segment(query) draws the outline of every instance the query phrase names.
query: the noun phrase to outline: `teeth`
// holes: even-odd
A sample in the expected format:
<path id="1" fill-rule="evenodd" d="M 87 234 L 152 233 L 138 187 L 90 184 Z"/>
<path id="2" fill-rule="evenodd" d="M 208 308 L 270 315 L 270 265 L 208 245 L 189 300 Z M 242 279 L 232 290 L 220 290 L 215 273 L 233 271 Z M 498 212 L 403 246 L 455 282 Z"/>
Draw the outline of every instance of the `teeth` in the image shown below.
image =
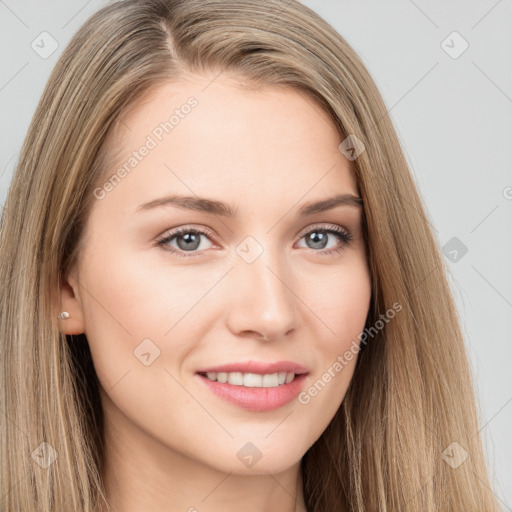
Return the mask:
<path id="1" fill-rule="evenodd" d="M 261 380 L 261 385 L 264 387 L 277 387 L 279 384 L 279 378 L 278 373 L 273 373 L 275 374 L 266 374 L 262 376 L 260 376 Z"/>
<path id="2" fill-rule="evenodd" d="M 239 372 L 234 372 L 232 373 L 228 373 L 228 383 L 234 385 L 239 385 L 239 386 L 243 385 L 243 374 Z"/>
<path id="3" fill-rule="evenodd" d="M 251 387 L 277 387 L 286 383 L 290 383 L 294 378 L 296 374 L 289 372 L 284 372 L 269 374 L 259 374 L 235 372 L 228 373 L 224 372 L 207 372 L 206 376 L 209 380 L 221 383 L 228 383 L 232 385 Z"/>

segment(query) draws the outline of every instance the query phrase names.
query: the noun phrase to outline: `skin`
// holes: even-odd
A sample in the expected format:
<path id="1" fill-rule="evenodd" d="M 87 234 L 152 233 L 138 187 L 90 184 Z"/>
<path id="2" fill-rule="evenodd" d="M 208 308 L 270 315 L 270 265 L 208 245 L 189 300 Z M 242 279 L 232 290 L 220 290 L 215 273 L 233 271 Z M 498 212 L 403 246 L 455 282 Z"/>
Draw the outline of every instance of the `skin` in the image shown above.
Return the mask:
<path id="1" fill-rule="evenodd" d="M 359 195 L 355 175 L 338 147 L 341 140 L 328 115 L 312 99 L 289 87 L 266 86 L 255 90 L 240 87 L 239 79 L 227 76 L 192 75 L 157 87 L 129 113 L 107 142 L 118 150 L 119 161 L 125 161 L 171 113 L 193 95 L 199 104 L 102 199 L 95 199 L 84 234 L 84 244 L 78 260 L 60 291 L 60 308 L 72 316 L 59 322 L 63 333 L 86 333 L 101 388 L 101 398 L 105 416 L 107 494 L 115 511 L 132 512 L 143 510 L 248 512 L 305 510 L 299 461 L 327 427 L 345 396 L 356 362 L 356 356 L 306 405 L 295 400 L 275 411 L 259 412 L 245 410 L 212 394 L 195 375 L 200 368 L 240 361 L 293 361 L 308 367 L 309 373 L 303 389 L 309 388 L 352 344 L 364 327 L 370 304 L 371 286 L 363 236 L 361 207 L 342 206 L 301 219 L 296 212 L 303 204 L 339 193 Z M 233 219 L 169 206 L 133 213 L 140 204 L 170 194 L 196 195 L 227 202 L 238 210 Z M 201 246 L 181 256 L 156 245 L 155 241 L 180 226 L 211 229 L 213 237 L 201 235 Z M 302 233 L 319 225 L 348 229 L 354 238 L 349 245 L 332 233 L 323 247 Z M 160 356 L 146 367 L 133 352 L 148 337 L 160 349 Z M 261 246 L 262 254 L 249 265 L 235 250 L 250 235 Z M 236 454 L 249 441 L 263 454 L 255 466 L 245 467 Z M 176 238 L 166 245 L 181 251 Z M 341 252 L 324 254 L 337 246 Z"/>

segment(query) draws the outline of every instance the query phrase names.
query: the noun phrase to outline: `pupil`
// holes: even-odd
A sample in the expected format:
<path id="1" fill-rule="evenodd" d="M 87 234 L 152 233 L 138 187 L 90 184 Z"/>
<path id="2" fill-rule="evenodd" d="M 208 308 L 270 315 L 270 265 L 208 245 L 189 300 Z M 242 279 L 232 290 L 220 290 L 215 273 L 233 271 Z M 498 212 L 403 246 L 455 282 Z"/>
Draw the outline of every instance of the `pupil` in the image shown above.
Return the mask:
<path id="1" fill-rule="evenodd" d="M 327 239 L 327 237 L 326 233 L 318 232 L 313 232 L 309 234 L 309 239 L 313 241 L 313 244 L 316 246 L 313 248 L 319 248 L 321 249 L 325 247 Z"/>
<path id="2" fill-rule="evenodd" d="M 200 238 L 199 234 L 195 233 L 187 233 L 177 238 L 178 245 L 181 249 L 186 250 L 188 249 L 193 250 L 198 248 L 200 242 Z M 185 240 L 185 242 L 181 244 L 181 240 Z"/>

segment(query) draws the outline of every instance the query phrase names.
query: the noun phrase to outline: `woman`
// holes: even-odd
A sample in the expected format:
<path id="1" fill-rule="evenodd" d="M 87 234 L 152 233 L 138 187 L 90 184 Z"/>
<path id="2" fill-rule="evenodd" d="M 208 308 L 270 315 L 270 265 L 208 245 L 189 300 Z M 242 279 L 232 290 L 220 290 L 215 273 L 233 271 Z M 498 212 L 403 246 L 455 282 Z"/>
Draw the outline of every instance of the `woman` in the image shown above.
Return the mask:
<path id="1" fill-rule="evenodd" d="M 83 25 L 59 59 L 34 115 L 8 195 L 0 239 L 1 275 L 2 411 L 1 510 L 76 511 L 196 510 L 297 511 L 497 511 L 490 487 L 478 427 L 475 399 L 463 340 L 440 253 L 386 109 L 370 75 L 347 42 L 314 12 L 297 2 L 233 0 L 125 0 L 101 9 Z"/>

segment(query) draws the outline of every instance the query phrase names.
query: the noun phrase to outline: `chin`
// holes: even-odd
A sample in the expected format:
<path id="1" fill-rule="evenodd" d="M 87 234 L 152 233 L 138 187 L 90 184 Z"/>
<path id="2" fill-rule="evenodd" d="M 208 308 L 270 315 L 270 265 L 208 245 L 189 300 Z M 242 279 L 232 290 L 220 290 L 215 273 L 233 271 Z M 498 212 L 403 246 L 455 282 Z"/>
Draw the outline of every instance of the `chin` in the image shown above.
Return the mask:
<path id="1" fill-rule="evenodd" d="M 262 441 L 260 443 L 247 441 L 236 448 L 235 457 L 232 456 L 232 451 L 228 454 L 220 454 L 213 465 L 223 472 L 241 475 L 264 475 L 281 473 L 289 469 L 300 462 L 305 452 L 297 452 L 297 444 L 286 446 L 273 444 L 270 446 Z"/>

